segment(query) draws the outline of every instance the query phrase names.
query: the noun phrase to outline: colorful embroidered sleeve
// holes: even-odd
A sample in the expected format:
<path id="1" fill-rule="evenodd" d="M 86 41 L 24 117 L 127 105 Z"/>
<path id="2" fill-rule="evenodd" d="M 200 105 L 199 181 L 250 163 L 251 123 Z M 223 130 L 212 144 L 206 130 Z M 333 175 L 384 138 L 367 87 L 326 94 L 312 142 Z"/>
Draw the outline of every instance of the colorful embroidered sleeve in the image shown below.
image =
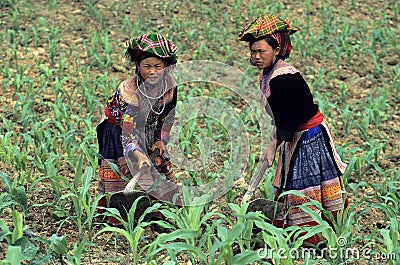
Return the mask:
<path id="1" fill-rule="evenodd" d="M 174 122 L 175 118 L 175 110 L 177 99 L 177 89 L 175 86 L 173 93 L 173 97 L 171 101 L 167 104 L 166 105 L 164 111 L 159 115 L 156 127 L 154 139 L 155 141 L 159 141 L 161 140 L 166 144 L 167 144 L 170 138 L 170 132 Z"/>
<path id="2" fill-rule="evenodd" d="M 141 151 L 143 154 L 143 151 L 140 146 L 139 142 L 139 138 L 137 130 L 137 119 L 138 113 L 137 106 L 129 105 L 126 109 L 126 110 L 122 116 L 122 120 L 123 122 L 121 140 L 122 140 L 122 144 L 124 148 L 124 155 L 128 155 L 129 153 L 134 151 L 137 150 Z"/>
<path id="3" fill-rule="evenodd" d="M 120 88 L 118 88 L 114 94 L 108 98 L 105 110 L 105 114 L 111 123 L 115 124 L 116 125 L 121 125 L 121 121 L 123 112 L 126 110 L 127 104 L 121 95 Z"/>

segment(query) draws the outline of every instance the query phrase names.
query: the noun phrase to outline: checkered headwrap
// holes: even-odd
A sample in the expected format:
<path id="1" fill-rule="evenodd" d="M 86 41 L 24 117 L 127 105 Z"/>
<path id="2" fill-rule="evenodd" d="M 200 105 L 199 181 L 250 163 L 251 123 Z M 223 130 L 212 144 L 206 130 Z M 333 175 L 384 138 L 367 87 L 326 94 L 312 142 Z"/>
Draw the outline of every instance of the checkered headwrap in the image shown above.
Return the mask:
<path id="1" fill-rule="evenodd" d="M 166 59 L 170 59 L 171 64 L 175 64 L 177 61 L 176 53 L 178 49 L 175 44 L 164 36 L 160 34 L 151 33 L 149 34 L 145 34 L 140 36 L 136 38 L 132 38 L 126 42 L 127 50 L 125 54 L 127 58 L 131 59 L 132 61 L 136 61 L 140 60 L 143 52 L 149 53 L 161 58 Z"/>
<path id="2" fill-rule="evenodd" d="M 253 40 L 257 40 L 262 38 L 268 36 L 274 39 L 278 42 L 280 48 L 280 52 L 278 57 L 284 59 L 288 58 L 291 52 L 292 48 L 292 44 L 289 36 L 297 31 L 297 29 L 291 26 L 288 20 L 283 20 L 273 15 L 261 15 L 245 26 L 245 27 L 239 35 L 239 40 L 249 42 Z"/>
<path id="3" fill-rule="evenodd" d="M 250 41 L 251 37 L 258 39 L 271 34 L 279 32 L 291 34 L 295 33 L 298 30 L 290 25 L 288 20 L 283 20 L 273 15 L 261 15 L 245 26 L 245 27 L 239 35 L 239 40 L 244 41 Z"/>

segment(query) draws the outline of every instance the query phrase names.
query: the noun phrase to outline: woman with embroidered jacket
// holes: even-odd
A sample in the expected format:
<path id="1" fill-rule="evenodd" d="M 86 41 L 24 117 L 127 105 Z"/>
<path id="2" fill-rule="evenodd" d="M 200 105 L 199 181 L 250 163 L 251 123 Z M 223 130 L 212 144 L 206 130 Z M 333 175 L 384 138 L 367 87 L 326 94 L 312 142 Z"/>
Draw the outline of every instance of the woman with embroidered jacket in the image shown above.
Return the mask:
<path id="1" fill-rule="evenodd" d="M 136 64 L 136 74 L 121 82 L 115 92 L 108 100 L 105 108 L 103 121 L 97 127 L 97 133 L 100 155 L 105 158 L 99 161 L 99 187 L 98 192 L 102 194 L 123 191 L 127 183 L 120 175 L 114 172 L 107 161 L 117 164 L 121 174 L 129 178 L 133 176 L 128 166 L 127 159 L 132 161 L 136 171 L 147 165 L 150 167 L 154 161 L 150 161 L 150 157 L 156 150 L 160 153 L 154 158 L 157 171 L 164 174 L 166 179 L 155 179 L 154 174 L 145 174 L 136 182 L 141 190 L 147 191 L 152 198 L 178 204 L 177 197 L 178 188 L 173 181 L 168 181 L 174 179 L 174 173 L 165 146 L 169 139 L 169 133 L 174 121 L 177 98 L 177 87 L 170 73 L 177 60 L 176 54 L 177 48 L 170 40 L 160 34 L 150 33 L 131 39 L 126 43 L 127 49 L 125 54 L 128 60 Z M 106 199 L 100 201 L 99 206 L 106 206 Z"/>
<path id="2" fill-rule="evenodd" d="M 335 217 L 338 211 L 343 208 L 347 201 L 344 197 L 344 189 L 341 177 L 346 167 L 335 150 L 333 139 L 328 126 L 317 106 L 313 101 L 313 97 L 307 84 L 301 75 L 300 71 L 285 61 L 290 55 L 292 48 L 290 36 L 298 30 L 292 27 L 287 20 L 283 20 L 273 15 L 261 15 L 245 26 L 239 36 L 241 41 L 248 42 L 250 50 L 250 62 L 261 70 L 260 82 L 261 96 L 266 108 L 273 119 L 274 127 L 270 142 L 262 156 L 262 160 L 268 160 L 271 166 L 274 161 L 276 152 L 279 147 L 277 168 L 274 183 L 275 201 L 283 191 L 295 190 L 306 196 L 301 197 L 290 194 L 282 197 L 278 200 L 285 203 L 286 207 L 282 212 L 277 214 L 274 225 L 281 227 L 296 225 L 302 226 L 317 224 L 311 217 L 296 206 L 306 203 L 311 199 L 320 202 L 324 209 L 332 212 Z M 321 239 L 317 236 L 307 239 L 308 243 L 317 244 Z M 321 215 L 320 211 L 312 206 L 314 211 Z M 294 208 L 288 209 L 291 205 Z"/>

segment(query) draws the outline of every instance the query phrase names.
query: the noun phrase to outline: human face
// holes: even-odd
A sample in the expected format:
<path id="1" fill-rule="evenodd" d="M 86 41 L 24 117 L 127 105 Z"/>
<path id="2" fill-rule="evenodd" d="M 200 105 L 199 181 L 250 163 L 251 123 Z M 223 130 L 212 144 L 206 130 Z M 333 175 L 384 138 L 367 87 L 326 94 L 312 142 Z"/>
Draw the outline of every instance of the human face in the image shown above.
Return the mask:
<path id="1" fill-rule="evenodd" d="M 251 58 L 255 65 L 260 69 L 266 69 L 272 66 L 275 62 L 276 57 L 279 53 L 279 46 L 275 49 L 263 39 L 262 39 L 255 42 L 251 45 L 250 50 Z"/>
<path id="2" fill-rule="evenodd" d="M 138 67 L 140 73 L 142 77 L 148 84 L 153 85 L 159 82 L 163 76 L 165 65 L 164 61 L 162 59 L 155 57 L 150 57 L 140 61 Z"/>

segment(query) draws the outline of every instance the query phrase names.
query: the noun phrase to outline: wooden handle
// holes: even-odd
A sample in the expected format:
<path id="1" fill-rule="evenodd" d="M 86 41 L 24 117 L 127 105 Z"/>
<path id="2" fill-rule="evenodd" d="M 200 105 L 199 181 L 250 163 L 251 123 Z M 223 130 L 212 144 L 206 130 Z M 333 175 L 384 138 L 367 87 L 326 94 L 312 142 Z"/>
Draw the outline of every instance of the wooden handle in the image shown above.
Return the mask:
<path id="1" fill-rule="evenodd" d="M 139 169 L 137 173 L 130 179 L 129 183 L 125 186 L 124 193 L 125 194 L 130 194 L 134 192 L 134 189 L 137 183 L 137 180 L 145 173 L 149 171 L 150 167 L 146 164 L 144 164 L 141 169 Z"/>
<path id="2" fill-rule="evenodd" d="M 246 192 L 242 200 L 242 205 L 250 200 L 254 192 L 257 188 L 263 178 L 265 172 L 270 166 L 268 160 L 264 160 L 262 163 L 260 168 L 252 178 L 249 189 Z"/>

